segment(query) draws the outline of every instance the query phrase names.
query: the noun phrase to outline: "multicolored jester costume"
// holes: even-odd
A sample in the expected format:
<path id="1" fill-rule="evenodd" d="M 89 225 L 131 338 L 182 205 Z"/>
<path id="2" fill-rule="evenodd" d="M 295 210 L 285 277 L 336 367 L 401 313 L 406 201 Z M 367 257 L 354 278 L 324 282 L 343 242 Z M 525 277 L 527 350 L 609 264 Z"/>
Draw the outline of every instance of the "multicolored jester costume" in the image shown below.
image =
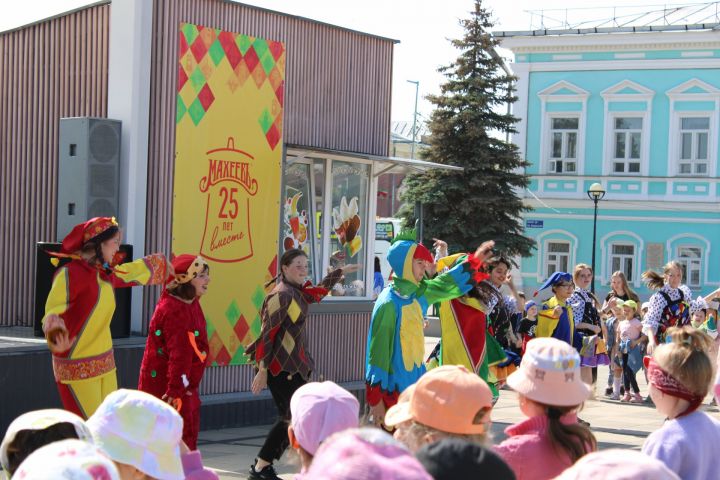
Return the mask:
<path id="1" fill-rule="evenodd" d="M 480 271 L 483 264 L 471 254 L 447 272 L 431 280 L 423 279 L 418 282 L 413 276 L 413 260 L 420 259 L 433 264 L 434 259 L 426 247 L 414 241 L 415 231 L 405 231 L 395 237 L 386 257 L 393 270 L 392 280 L 376 300 L 369 329 L 366 353 L 366 381 L 367 401 L 372 407 L 382 401 L 388 408 L 396 403 L 400 393 L 416 382 L 425 371 L 424 358 L 424 335 L 423 331 L 424 313 L 431 304 L 459 297 L 466 293 L 485 277 Z"/>
<path id="2" fill-rule="evenodd" d="M 536 337 L 552 337 L 564 341 L 573 346 L 574 332 L 574 322 L 572 308 L 565 302 L 560 302 L 556 296 L 554 296 L 541 304 L 538 315 L 538 322 L 536 330 Z M 538 292 L 562 282 L 572 282 L 572 275 L 565 272 L 554 272 L 537 291 L 535 291 L 533 296 L 537 296 Z M 555 316 L 554 309 L 558 306 L 563 307 L 560 316 Z"/>
<path id="3" fill-rule="evenodd" d="M 479 375 L 490 387 L 495 397 L 499 394 L 495 384 L 497 380 L 491 373 L 489 367 L 506 361 L 507 357 L 502 347 L 498 342 L 488 331 L 489 325 L 487 319 L 487 306 L 478 299 L 470 295 L 464 295 L 454 299 L 441 302 L 439 314 L 441 325 L 441 338 L 437 365 L 463 365 L 469 370 Z M 437 271 L 442 272 L 454 268 L 467 260 L 467 254 L 462 253 L 441 258 L 437 262 Z"/>

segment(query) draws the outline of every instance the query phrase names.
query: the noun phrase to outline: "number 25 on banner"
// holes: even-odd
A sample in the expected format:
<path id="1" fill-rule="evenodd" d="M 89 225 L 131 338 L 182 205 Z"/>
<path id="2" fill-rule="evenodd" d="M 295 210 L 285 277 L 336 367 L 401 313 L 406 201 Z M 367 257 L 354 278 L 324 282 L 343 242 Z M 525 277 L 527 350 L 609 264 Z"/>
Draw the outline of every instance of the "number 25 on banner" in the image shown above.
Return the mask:
<path id="1" fill-rule="evenodd" d="M 259 188 L 257 180 L 252 177 L 250 171 L 252 156 L 244 151 L 235 149 L 233 139 L 229 137 L 227 147 L 207 151 L 208 174 L 200 180 L 199 191 L 207 194 L 207 206 L 201 253 L 206 258 L 220 262 L 238 262 L 252 257 L 253 253 L 251 227 L 252 223 L 251 212 L 251 204 Z"/>
<path id="2" fill-rule="evenodd" d="M 222 187 L 220 190 L 220 194 L 222 198 L 222 203 L 218 217 L 223 219 L 228 218 L 236 219 L 238 215 L 238 201 L 236 200 L 237 188 L 230 188 Z"/>

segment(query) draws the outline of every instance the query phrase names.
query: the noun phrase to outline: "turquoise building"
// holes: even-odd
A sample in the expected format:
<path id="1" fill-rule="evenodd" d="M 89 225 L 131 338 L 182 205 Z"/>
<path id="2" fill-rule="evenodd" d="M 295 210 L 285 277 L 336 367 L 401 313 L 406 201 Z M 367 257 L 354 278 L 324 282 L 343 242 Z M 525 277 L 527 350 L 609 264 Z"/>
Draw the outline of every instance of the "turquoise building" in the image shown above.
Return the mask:
<path id="1" fill-rule="evenodd" d="M 607 193 L 599 203 L 597 226 L 595 287 L 602 296 L 608 291 L 612 271 L 623 270 L 632 286 L 644 300 L 651 294 L 641 281 L 641 272 L 650 268 L 659 270 L 668 260 L 678 260 L 684 267 L 684 281 L 696 295 L 709 293 L 720 285 L 720 246 L 714 246 L 720 239 L 719 129 L 720 125 L 720 31 L 694 26 L 685 31 L 673 26 L 662 31 L 633 32 L 628 29 L 603 29 L 603 33 L 587 33 L 576 30 L 549 32 L 496 32 L 504 48 L 512 50 L 515 60 L 511 67 L 517 78 L 517 100 L 513 112 L 520 120 L 513 141 L 530 164 L 531 186 L 521 194 L 533 210 L 524 216 L 525 233 L 537 241 L 535 256 L 519 260 L 523 289 L 531 292 L 554 270 L 571 271 L 576 263 L 592 263 L 593 203 L 586 193 L 590 185 L 598 181 Z"/>

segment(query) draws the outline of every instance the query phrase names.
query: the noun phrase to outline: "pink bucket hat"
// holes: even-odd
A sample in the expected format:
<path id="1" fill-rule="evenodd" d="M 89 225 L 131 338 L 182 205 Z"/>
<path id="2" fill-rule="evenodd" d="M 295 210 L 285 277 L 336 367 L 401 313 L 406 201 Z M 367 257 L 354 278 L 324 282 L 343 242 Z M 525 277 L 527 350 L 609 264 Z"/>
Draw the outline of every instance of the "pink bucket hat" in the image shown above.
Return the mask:
<path id="1" fill-rule="evenodd" d="M 147 475 L 160 480 L 181 480 L 185 478 L 181 461 L 180 446 L 183 427 L 183 420 L 176 410 L 164 402 L 147 393 L 135 390 L 121 389 L 108 395 L 87 422 L 88 427 L 92 431 L 96 444 L 101 448 L 116 462 L 130 465 L 135 467 Z"/>
<path id="2" fill-rule="evenodd" d="M 0 446 L 0 463 L 4 471 L 8 473 L 9 467 L 9 463 L 8 449 L 12 444 L 20 431 L 26 430 L 37 431 L 44 430 L 57 424 L 62 423 L 68 423 L 73 425 L 78 439 L 93 442 L 91 433 L 83 419 L 74 413 L 60 409 L 44 409 L 25 413 L 16 418 L 9 426 L 7 430 Z"/>
<path id="3" fill-rule="evenodd" d="M 320 444 L 332 434 L 351 428 L 357 428 L 359 423 L 359 402 L 351 393 L 330 381 L 308 383 L 299 388 L 293 395 L 290 402 L 291 424 L 294 433 L 301 447 L 309 453 L 314 456 Z"/>
<path id="4" fill-rule="evenodd" d="M 578 405 L 588 399 L 591 393 L 590 389 L 582 380 L 580 374 L 580 358 L 578 352 L 570 345 L 562 341 L 552 338 L 536 338 L 529 341 L 519 369 L 508 376 L 507 383 L 511 388 L 533 401 L 550 406 L 571 406 Z"/>
<path id="5" fill-rule="evenodd" d="M 559 475 L 555 480 L 680 480 L 678 476 L 666 467 L 664 463 L 657 459 L 648 456 L 640 452 L 626 449 L 609 449 L 591 453 L 582 457 L 572 466 Z"/>
<path id="6" fill-rule="evenodd" d="M 402 401 L 391 407 L 386 413 L 385 422 L 386 426 L 394 427 L 406 421 L 412 420 L 441 431 L 458 434 L 483 434 L 487 428 L 485 424 L 475 422 L 475 417 L 482 408 L 491 408 L 493 395 L 487 384 L 478 376 L 468 371 L 465 367 L 456 365 L 445 365 L 431 370 L 422 376 L 416 383 L 406 402 Z"/>
<path id="7" fill-rule="evenodd" d="M 74 439 L 69 439 L 49 444 L 37 450 L 25 459 L 12 478 L 18 480 L 120 480 L 120 476 L 113 462 L 100 450 L 94 445 L 85 441 Z"/>
<path id="8" fill-rule="evenodd" d="M 377 428 L 358 428 L 344 431 L 334 435 L 321 445 L 304 479 L 312 480 L 433 480 L 418 460 L 403 446 L 388 434 Z"/>

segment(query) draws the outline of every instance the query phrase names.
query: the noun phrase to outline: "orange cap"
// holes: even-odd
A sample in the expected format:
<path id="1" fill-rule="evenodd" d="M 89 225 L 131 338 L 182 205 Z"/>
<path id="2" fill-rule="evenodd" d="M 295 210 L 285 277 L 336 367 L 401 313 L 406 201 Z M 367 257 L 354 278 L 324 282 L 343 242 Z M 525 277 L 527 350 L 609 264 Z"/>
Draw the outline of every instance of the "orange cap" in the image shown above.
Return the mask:
<path id="1" fill-rule="evenodd" d="M 447 365 L 433 369 L 421 377 L 415 385 L 407 401 L 396 404 L 387 411 L 384 423 L 388 426 L 396 426 L 406 421 L 412 420 L 440 431 L 458 434 L 481 434 L 487 431 L 486 425 L 475 420 L 480 409 L 492 407 L 492 392 L 486 383 L 478 376 L 470 372 L 464 366 Z"/>

